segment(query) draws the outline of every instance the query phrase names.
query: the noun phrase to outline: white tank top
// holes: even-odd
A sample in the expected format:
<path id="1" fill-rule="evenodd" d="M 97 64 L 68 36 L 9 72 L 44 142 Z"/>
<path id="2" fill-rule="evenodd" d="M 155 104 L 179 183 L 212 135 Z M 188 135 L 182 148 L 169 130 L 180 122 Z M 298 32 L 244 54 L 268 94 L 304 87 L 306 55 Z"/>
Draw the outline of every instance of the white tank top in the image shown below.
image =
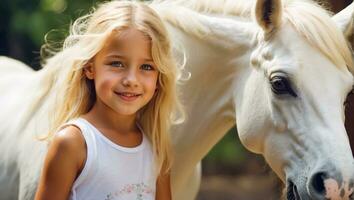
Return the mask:
<path id="1" fill-rule="evenodd" d="M 156 178 L 153 168 L 153 157 L 151 145 L 147 138 L 143 132 L 143 141 L 139 146 L 131 148 L 121 146 L 113 142 L 106 137 L 90 123 L 86 120 L 82 118 L 77 118 L 64 125 L 74 125 L 80 128 L 86 143 L 87 149 L 87 158 L 83 170 L 73 184 L 69 200 L 155 200 Z"/>

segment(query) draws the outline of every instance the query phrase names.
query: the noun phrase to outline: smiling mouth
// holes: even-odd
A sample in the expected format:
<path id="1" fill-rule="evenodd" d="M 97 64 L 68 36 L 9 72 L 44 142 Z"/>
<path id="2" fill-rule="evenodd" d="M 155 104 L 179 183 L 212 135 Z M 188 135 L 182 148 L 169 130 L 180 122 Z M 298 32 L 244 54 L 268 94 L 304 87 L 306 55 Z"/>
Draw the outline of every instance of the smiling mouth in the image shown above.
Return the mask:
<path id="1" fill-rule="evenodd" d="M 117 94 L 121 96 L 128 97 L 136 97 L 142 95 L 140 94 L 133 93 L 123 92 L 114 92 Z"/>
<path id="2" fill-rule="evenodd" d="M 301 200 L 301 198 L 299 194 L 296 186 L 292 181 L 288 181 L 287 190 L 287 200 Z"/>
<path id="3" fill-rule="evenodd" d="M 126 92 L 113 92 L 116 94 L 123 100 L 126 101 L 133 101 L 135 100 L 143 94 L 130 93 Z"/>

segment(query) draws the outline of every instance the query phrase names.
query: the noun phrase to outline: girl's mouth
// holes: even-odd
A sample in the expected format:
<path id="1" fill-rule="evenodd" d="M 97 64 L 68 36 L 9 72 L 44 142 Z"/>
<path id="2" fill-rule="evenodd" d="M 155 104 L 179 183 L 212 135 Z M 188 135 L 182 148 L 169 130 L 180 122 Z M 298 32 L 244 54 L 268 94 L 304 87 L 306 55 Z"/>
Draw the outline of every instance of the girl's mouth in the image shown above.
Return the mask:
<path id="1" fill-rule="evenodd" d="M 130 102 L 135 100 L 141 96 L 141 94 L 132 93 L 126 92 L 115 92 L 115 94 L 117 94 L 122 100 Z"/>

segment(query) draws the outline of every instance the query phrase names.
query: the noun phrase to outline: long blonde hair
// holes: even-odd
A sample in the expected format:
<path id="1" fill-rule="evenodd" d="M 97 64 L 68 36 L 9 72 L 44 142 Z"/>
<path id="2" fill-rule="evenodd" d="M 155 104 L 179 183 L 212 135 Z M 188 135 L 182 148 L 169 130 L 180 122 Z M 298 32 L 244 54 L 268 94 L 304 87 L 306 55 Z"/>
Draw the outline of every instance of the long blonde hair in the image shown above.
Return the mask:
<path id="1" fill-rule="evenodd" d="M 172 162 L 172 149 L 169 134 L 170 127 L 173 123 L 183 121 L 184 117 L 184 113 L 177 97 L 177 89 L 176 85 L 180 74 L 179 68 L 172 56 L 172 48 L 167 31 L 158 15 L 146 4 L 140 2 L 130 1 L 111 1 L 100 5 L 89 14 L 81 17 L 74 22 L 71 27 L 69 36 L 65 39 L 62 50 L 46 61 L 44 70 L 48 70 L 48 75 L 50 79 L 48 88 L 52 89 L 55 93 L 55 99 L 50 106 L 53 110 L 48 134 L 44 139 L 52 139 L 53 133 L 57 132 L 61 125 L 89 111 L 92 107 L 95 101 L 95 92 L 91 82 L 85 76 L 83 70 L 87 62 L 97 54 L 102 48 L 106 40 L 113 31 L 117 31 L 118 33 L 122 30 L 132 27 L 142 32 L 150 37 L 152 46 L 151 45 L 152 57 L 159 71 L 158 84 L 158 92 L 145 107 L 140 110 L 138 120 L 144 131 L 152 143 L 156 164 L 156 171 L 166 173 L 170 169 Z"/>

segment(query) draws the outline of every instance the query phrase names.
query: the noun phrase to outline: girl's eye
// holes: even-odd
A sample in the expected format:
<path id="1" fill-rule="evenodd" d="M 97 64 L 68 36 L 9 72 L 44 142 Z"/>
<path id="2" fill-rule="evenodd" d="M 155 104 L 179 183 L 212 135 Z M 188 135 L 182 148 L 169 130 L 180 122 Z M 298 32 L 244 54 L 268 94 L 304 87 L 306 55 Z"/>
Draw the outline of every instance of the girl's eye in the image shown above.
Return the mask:
<path id="1" fill-rule="evenodd" d="M 154 70 L 154 67 L 151 65 L 147 64 L 143 64 L 141 67 L 141 69 L 146 70 Z"/>
<path id="2" fill-rule="evenodd" d="M 112 61 L 110 64 L 110 66 L 117 67 L 124 67 L 123 63 L 119 61 Z"/>

